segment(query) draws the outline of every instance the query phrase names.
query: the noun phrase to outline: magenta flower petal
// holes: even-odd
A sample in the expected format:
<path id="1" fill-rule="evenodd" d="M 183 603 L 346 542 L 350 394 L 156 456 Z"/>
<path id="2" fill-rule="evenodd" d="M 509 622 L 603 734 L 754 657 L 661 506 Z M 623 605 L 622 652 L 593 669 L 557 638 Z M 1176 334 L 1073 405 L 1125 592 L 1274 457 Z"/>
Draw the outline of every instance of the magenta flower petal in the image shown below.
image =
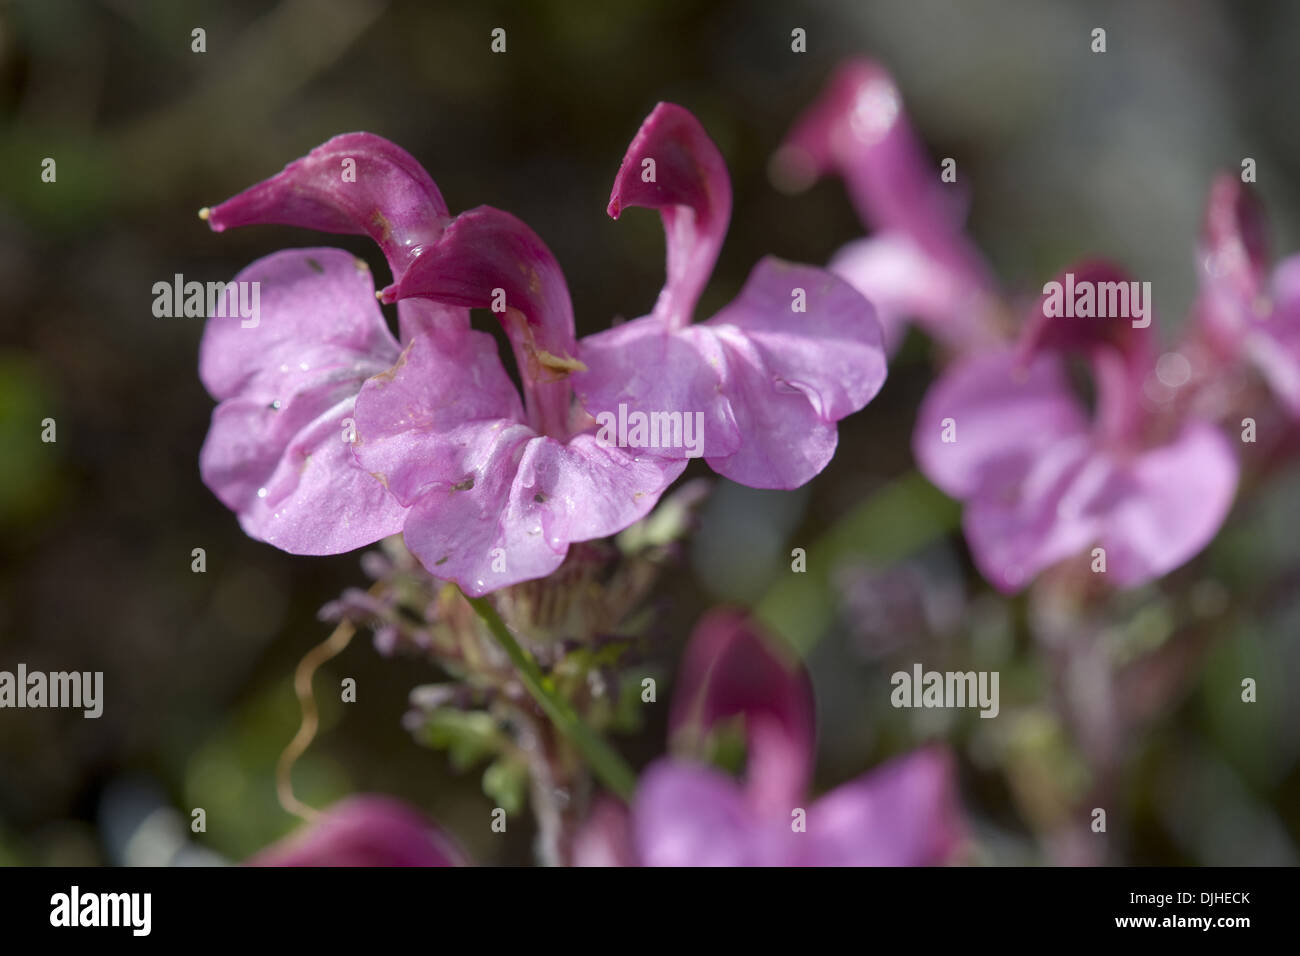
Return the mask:
<path id="1" fill-rule="evenodd" d="M 755 810 L 788 810 L 809 784 L 814 741 L 814 717 L 811 685 L 803 668 L 779 650 L 742 611 L 712 611 L 697 624 L 683 657 L 670 718 L 670 736 L 684 739 L 707 733 L 716 723 L 735 717 L 743 717 L 747 742 L 747 791 Z"/>
<path id="2" fill-rule="evenodd" d="M 350 797 L 332 807 L 299 831 L 251 858 L 246 865 L 264 867 L 437 867 L 466 865 L 465 857 L 453 841 L 410 806 L 389 797 L 374 795 Z"/>
<path id="3" fill-rule="evenodd" d="M 572 865 L 579 867 L 631 867 L 640 865 L 633 841 L 629 810 L 620 802 L 603 796 L 598 797 L 587 817 L 573 839 L 571 849 Z"/>
<path id="4" fill-rule="evenodd" d="M 836 421 L 863 407 L 879 390 L 887 373 L 881 332 L 869 304 L 845 282 L 822 270 L 766 257 L 755 268 L 738 297 L 708 322 L 661 334 L 653 315 L 581 340 L 580 353 L 589 370 L 574 375 L 574 387 L 588 412 L 597 418 L 626 404 L 628 411 L 702 413 L 704 426 L 703 453 L 711 468 L 731 479 L 757 488 L 794 488 L 807 482 L 827 465 L 836 447 Z M 651 448 L 657 456 L 686 457 L 686 448 Z M 800 291 L 807 311 L 793 310 Z"/>
<path id="5" fill-rule="evenodd" d="M 372 134 L 360 132 L 338 135 L 287 166 L 281 172 L 209 210 L 208 225 L 216 231 L 252 224 L 285 224 L 327 232 L 370 235 L 381 247 L 396 277 L 422 249 L 438 239 L 449 211 L 436 185 L 420 164 L 399 146 Z"/>
<path id="6" fill-rule="evenodd" d="M 358 442 L 354 452 L 363 469 L 379 478 L 399 501 L 409 506 L 435 486 L 460 484 L 476 474 L 468 462 L 492 455 L 490 451 L 470 446 L 475 442 L 497 443 L 491 434 L 506 432 L 522 437 L 533 433 L 522 425 L 523 411 L 517 391 L 500 362 L 495 341 L 488 334 L 471 330 L 452 343 L 438 343 L 422 335 L 410 343 L 392 369 L 367 380 L 361 389 L 356 412 Z"/>
<path id="7" fill-rule="evenodd" d="M 1198 252 L 1201 277 L 1201 296 L 1198 306 L 1201 316 L 1224 343 L 1239 339 L 1264 310 L 1263 294 L 1266 286 L 1269 257 L 1266 217 L 1261 203 L 1255 195 L 1237 176 L 1225 173 L 1217 177 L 1211 186 Z"/>
<path id="8" fill-rule="evenodd" d="M 963 500 L 983 491 L 996 497 L 1015 484 L 1049 447 L 1087 434 L 1089 427 L 1083 408 L 1071 394 L 1062 363 L 1053 354 L 1040 355 L 1022 368 L 1011 348 L 974 355 L 950 366 L 925 396 L 918 413 L 912 448 L 919 467 L 932 482 L 950 496 Z"/>
<path id="9" fill-rule="evenodd" d="M 632 812 L 634 842 L 642 866 L 736 867 L 780 864 L 783 822 L 778 818 L 765 823 L 755 816 L 736 783 L 717 770 L 684 761 L 664 759 L 653 764 L 642 773 Z"/>
<path id="10" fill-rule="evenodd" d="M 1131 492 L 1116 499 L 1107 513 L 1101 541 L 1107 552 L 1108 572 L 1120 586 L 1134 586 L 1172 571 L 1201 551 L 1214 538 L 1231 508 L 1238 483 L 1239 464 L 1228 439 L 1215 427 L 1192 419 L 1168 442 L 1152 448 L 1119 465 Z"/>
<path id="11" fill-rule="evenodd" d="M 1246 337 L 1243 343 L 1244 352 L 1260 370 L 1273 392 L 1293 417 L 1300 417 L 1300 255 L 1294 255 L 1279 263 L 1271 278 L 1271 294 L 1272 308 L 1265 319 L 1259 322 Z"/>
<path id="12" fill-rule="evenodd" d="M 914 239 L 901 232 L 887 232 L 849 243 L 838 249 L 826 268 L 846 280 L 873 305 L 884 332 L 886 350 L 891 353 L 900 345 L 905 333 L 907 320 L 916 320 L 934 337 L 964 350 L 991 343 L 987 325 L 972 321 L 982 307 L 977 294 L 952 271 L 929 255 Z"/>
<path id="13" fill-rule="evenodd" d="M 235 282 L 259 282 L 260 314 L 257 326 L 245 328 L 240 317 L 209 317 L 200 351 L 200 375 L 211 393 L 220 400 L 199 459 L 204 482 L 237 514 L 246 533 L 295 554 L 332 554 L 360 547 L 400 530 L 405 512 L 377 480 L 356 466 L 349 437 L 354 401 L 364 379 L 389 367 L 399 354 L 375 301 L 369 271 L 348 253 L 327 249 L 281 251 L 243 269 Z"/>
<path id="14" fill-rule="evenodd" d="M 645 120 L 629 146 L 617 174 L 608 207 L 608 214 L 617 219 L 624 208 L 634 206 L 660 210 L 667 243 L 667 280 L 651 315 L 675 328 L 688 324 L 699 296 L 711 274 L 727 230 L 731 209 L 731 188 L 727 168 L 717 148 L 693 114 L 676 104 L 659 103 Z"/>
<path id="15" fill-rule="evenodd" d="M 730 357 L 720 337 L 705 325 L 690 325 L 674 332 L 654 316 L 646 316 L 586 337 L 579 342 L 579 356 L 587 368 L 572 377 L 574 389 L 587 412 L 600 420 L 603 415 L 617 416 L 622 405 L 630 413 L 674 412 L 703 415 L 699 449 L 704 456 L 726 457 L 740 449 L 743 440 L 731 402 L 722 392 Z M 691 451 L 687 448 L 657 447 L 646 450 L 667 457 L 683 457 Z"/>
<path id="16" fill-rule="evenodd" d="M 509 337 L 524 386 L 530 424 L 541 431 L 556 432 L 566 429 L 569 410 L 569 388 L 565 378 L 577 366 L 573 313 L 567 286 L 557 262 L 540 238 L 515 216 L 484 205 L 457 216 L 438 243 L 426 251 L 384 295 L 388 301 L 418 298 L 455 306 L 493 309 Z"/>
<path id="17" fill-rule="evenodd" d="M 645 516 L 686 463 L 634 457 L 622 449 L 601 447 L 589 433 L 563 440 L 539 435 L 522 421 L 522 410 L 485 334 L 473 332 L 462 355 L 448 354 L 424 338 L 414 340 L 392 371 L 367 381 L 357 402 L 357 459 L 366 470 L 380 477 L 398 500 L 412 508 L 405 526 L 405 543 L 436 577 L 455 581 L 469 594 L 480 595 L 512 583 L 547 576 L 563 562 L 569 543 L 612 535 Z"/>
<path id="18" fill-rule="evenodd" d="M 807 833 L 794 835 L 799 862 L 805 865 L 830 866 L 925 866 L 946 863 L 960 843 L 964 833 L 950 755 L 940 749 L 928 749 L 899 757 L 824 795 L 808 810 Z"/>
<path id="19" fill-rule="evenodd" d="M 1078 436 L 1045 446 L 1036 457 L 1011 465 L 998 475 L 999 485 L 987 485 L 967 501 L 962 525 L 975 562 L 986 579 L 1004 593 L 1012 594 L 1026 586 L 1039 572 L 1064 559 L 1084 552 L 1100 540 L 1106 509 L 1124 487 L 1107 459 L 1093 457 L 1095 449 L 1087 436 Z"/>
<path id="20" fill-rule="evenodd" d="M 1196 313 L 1214 344 L 1228 356 L 1245 356 L 1261 373 L 1283 406 L 1294 416 L 1300 417 L 1300 257 L 1294 256 L 1281 262 L 1270 278 L 1267 227 L 1262 204 L 1236 175 L 1224 174 L 1215 179 L 1210 192 L 1201 243 L 1198 251 L 1201 281 Z"/>
<path id="21" fill-rule="evenodd" d="M 1005 593 L 1015 593 L 1045 568 L 1097 546 L 1106 549 L 1109 580 L 1124 588 L 1147 582 L 1185 563 L 1209 542 L 1223 522 L 1235 493 L 1238 466 L 1226 439 L 1209 425 L 1190 420 L 1172 440 L 1135 443 L 1126 431 L 1119 442 L 1104 420 L 1088 423 L 1066 380 L 1058 357 L 1043 351 L 1024 366 L 1010 349 L 968 358 L 948 370 L 923 401 L 914 437 L 914 452 L 922 471 L 945 492 L 966 502 L 962 525 L 976 565 L 988 580 Z M 1114 412 L 1113 416 L 1144 424 L 1140 409 Z M 1135 403 L 1138 397 L 1121 388 L 1119 392 Z"/>
<path id="22" fill-rule="evenodd" d="M 674 759 L 659 760 L 644 771 L 632 808 L 633 835 L 639 860 L 646 866 L 927 866 L 948 861 L 963 839 L 964 829 L 950 758 L 944 751 L 928 750 L 900 757 L 807 805 L 797 801 L 758 813 L 735 782 L 713 768 Z M 795 829 L 798 809 L 806 810 L 806 829 Z"/>
<path id="23" fill-rule="evenodd" d="M 949 271 L 952 281 L 969 290 L 993 288 L 990 275 L 977 250 L 962 232 L 966 201 L 957 185 L 942 182 L 938 165 L 930 161 L 904 110 L 901 94 L 887 70 L 870 60 L 853 60 L 838 68 L 822 95 L 798 121 L 775 158 L 777 173 L 797 189 L 832 171 L 843 177 L 862 221 L 876 232 L 900 232 L 913 238 L 931 260 Z M 950 312 L 948 318 L 961 323 L 970 322 L 972 317 Z"/>

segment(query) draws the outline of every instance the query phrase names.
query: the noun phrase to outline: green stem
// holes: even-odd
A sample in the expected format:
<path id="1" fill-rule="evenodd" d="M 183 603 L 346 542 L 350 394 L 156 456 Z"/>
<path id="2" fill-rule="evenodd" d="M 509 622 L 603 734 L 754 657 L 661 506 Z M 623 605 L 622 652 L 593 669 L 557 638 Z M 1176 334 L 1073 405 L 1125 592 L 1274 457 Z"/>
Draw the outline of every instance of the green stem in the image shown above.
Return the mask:
<path id="1" fill-rule="evenodd" d="M 618 753 L 598 734 L 585 723 L 568 700 L 561 695 L 552 682 L 541 670 L 535 659 L 516 640 L 495 608 L 487 598 L 470 598 L 466 598 L 510 659 L 525 687 L 554 724 L 577 748 L 600 780 L 626 802 L 631 799 L 636 785 L 636 775 Z"/>

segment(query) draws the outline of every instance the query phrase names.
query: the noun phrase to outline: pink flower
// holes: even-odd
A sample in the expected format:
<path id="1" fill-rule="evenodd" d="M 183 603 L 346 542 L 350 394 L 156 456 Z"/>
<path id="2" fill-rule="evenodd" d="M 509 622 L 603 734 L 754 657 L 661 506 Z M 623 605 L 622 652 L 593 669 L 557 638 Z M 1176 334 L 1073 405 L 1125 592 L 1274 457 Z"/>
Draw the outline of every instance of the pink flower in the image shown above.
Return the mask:
<path id="1" fill-rule="evenodd" d="M 1237 485 L 1238 462 L 1226 438 L 1209 422 L 1180 410 L 1159 413 L 1144 401 L 1144 387 L 1155 371 L 1154 326 L 1136 329 L 1127 318 L 1048 318 L 1040 302 L 1017 347 L 992 348 L 960 359 L 947 369 L 923 400 L 914 434 L 914 454 L 924 474 L 942 490 L 965 503 L 962 526 L 980 572 L 1002 592 L 1015 593 L 1045 568 L 1100 546 L 1105 552 L 1107 578 L 1122 587 L 1134 587 L 1168 573 L 1194 556 L 1214 537 L 1230 509 Z M 1096 393 L 1096 411 L 1091 416 L 1068 383 L 1066 357 L 1075 352 L 1088 361 Z M 1100 262 L 1073 266 L 1074 284 L 1129 281 L 1118 269 Z"/>
<path id="2" fill-rule="evenodd" d="M 250 329 L 235 319 L 210 317 L 201 353 L 201 376 L 219 404 L 200 460 L 204 480 L 238 516 L 247 533 L 294 553 L 335 554 L 399 531 L 429 571 L 475 595 L 553 572 L 572 543 L 614 535 L 645 515 L 684 468 L 693 448 L 682 440 L 648 447 L 608 435 L 601 412 L 663 413 L 671 424 L 703 418 L 696 446 L 722 474 L 762 487 L 795 487 L 815 475 L 834 453 L 837 420 L 866 404 L 884 381 L 884 358 L 870 305 L 845 283 L 819 270 L 764 259 L 737 301 L 704 326 L 689 326 L 690 311 L 714 263 L 730 211 L 730 189 L 721 158 L 690 113 L 663 103 L 648 118 L 618 176 L 610 211 L 624 202 L 661 208 L 669 231 L 669 280 L 653 315 L 578 343 L 565 279 L 546 245 L 522 221 L 486 206 L 452 218 L 431 178 L 406 152 L 369 133 L 336 137 L 273 177 L 210 211 L 214 230 L 255 223 L 280 223 L 373 237 L 394 274 L 384 300 L 398 303 L 400 343 L 388 334 L 366 271 L 344 253 L 327 250 L 284 251 L 253 264 L 238 279 L 260 283 L 266 314 Z M 489 335 L 470 329 L 468 309 L 491 308 L 505 328 L 522 382 L 522 397 L 512 384 Z M 657 159 L 657 176 L 640 179 L 642 156 Z"/>
<path id="3" fill-rule="evenodd" d="M 233 281 L 260 284 L 258 322 L 247 324 L 238 316 L 208 318 L 200 351 L 200 377 L 218 404 L 199 459 L 203 480 L 237 516 L 248 535 L 295 554 L 329 554 L 352 550 L 401 530 L 406 510 L 371 476 L 355 466 L 352 441 L 354 399 L 365 379 L 392 366 L 400 352 L 377 305 L 370 271 L 350 254 L 330 248 L 281 251 L 250 264 Z M 449 213 L 434 183 L 414 159 L 391 143 L 368 133 L 338 135 L 274 176 L 212 209 L 206 217 L 214 231 L 257 223 L 283 223 L 334 232 L 371 234 L 382 247 L 395 273 L 441 234 Z M 468 313 L 420 302 L 398 306 L 403 343 L 422 330 L 455 347 L 467 348 L 461 333 L 468 330 Z M 355 182 L 342 177 L 348 161 L 355 164 Z"/>
<path id="4" fill-rule="evenodd" d="M 504 212 L 483 206 L 457 218 L 384 295 L 391 302 L 417 297 L 467 307 L 506 306 L 499 315 L 513 348 L 525 391 L 523 404 L 496 356 L 474 361 L 494 344 L 486 333 L 466 331 L 454 351 L 425 336 L 415 337 L 392 370 L 366 381 L 357 400 L 357 461 L 410 510 L 403 525 L 406 545 L 434 576 L 455 581 L 474 596 L 514 583 L 547 576 L 562 564 L 570 543 L 613 535 L 646 515 L 686 464 L 598 442 L 590 419 L 572 407 L 569 374 L 576 367 L 572 309 L 565 280 L 549 250 L 526 225 Z"/>
<path id="5" fill-rule="evenodd" d="M 772 162 L 777 182 L 792 190 L 803 189 L 823 174 L 836 173 L 843 177 L 860 219 L 874 235 L 848 244 L 838 251 L 827 268 L 846 279 L 874 304 L 891 350 L 901 341 L 907 319 L 919 320 L 930 335 L 954 347 L 967 348 L 991 341 L 996 334 L 989 313 L 997 287 L 978 249 L 963 231 L 966 197 L 959 184 L 941 180 L 941 167 L 929 159 L 904 110 L 901 93 L 886 70 L 875 62 L 861 59 L 847 62 L 835 71 L 822 94 L 797 122 Z"/>
<path id="6" fill-rule="evenodd" d="M 1221 174 L 1211 186 L 1198 258 L 1202 291 L 1193 310 L 1212 344 L 1227 358 L 1244 358 L 1256 366 L 1291 416 L 1300 416 L 1300 254 L 1287 258 L 1270 271 L 1267 228 L 1263 206 L 1237 175 Z"/>
<path id="7" fill-rule="evenodd" d="M 652 111 L 630 145 L 615 180 L 608 210 L 616 219 L 625 207 L 638 206 L 660 210 L 667 238 L 667 279 L 651 314 L 581 340 L 579 356 L 587 368 L 574 373 L 574 387 L 586 410 L 598 418 L 619 414 L 698 413 L 703 425 L 702 455 L 716 472 L 741 483 L 761 488 L 795 488 L 823 470 L 835 451 L 838 420 L 862 408 L 878 392 L 887 374 L 880 329 L 870 305 L 848 285 L 826 271 L 765 257 L 755 268 L 738 297 L 707 322 L 692 324 L 692 313 L 721 248 L 731 210 L 731 187 L 723 159 L 694 116 L 680 107 L 662 102 Z M 651 450 L 664 457 L 686 458 L 688 450 L 661 445 Z"/>
<path id="8" fill-rule="evenodd" d="M 814 717 L 811 687 L 803 670 L 779 654 L 742 613 L 718 610 L 701 620 L 687 648 L 670 718 L 672 738 L 678 749 L 700 751 L 706 736 L 720 725 L 739 718 L 743 723 L 747 747 L 746 773 L 741 783 L 713 767 L 682 757 L 662 757 L 644 772 L 630 811 L 621 814 L 611 803 L 600 805 L 574 845 L 579 865 L 749 866 L 932 865 L 949 860 L 961 840 L 963 831 L 949 756 L 939 749 L 926 749 L 894 760 L 811 801 L 805 799 L 813 762 Z"/>
<path id="9" fill-rule="evenodd" d="M 248 861 L 246 865 L 264 867 L 436 867 L 466 865 L 465 855 L 450 838 L 411 807 L 395 799 L 377 795 L 359 795 L 342 801 L 290 836 L 263 850 Z"/>

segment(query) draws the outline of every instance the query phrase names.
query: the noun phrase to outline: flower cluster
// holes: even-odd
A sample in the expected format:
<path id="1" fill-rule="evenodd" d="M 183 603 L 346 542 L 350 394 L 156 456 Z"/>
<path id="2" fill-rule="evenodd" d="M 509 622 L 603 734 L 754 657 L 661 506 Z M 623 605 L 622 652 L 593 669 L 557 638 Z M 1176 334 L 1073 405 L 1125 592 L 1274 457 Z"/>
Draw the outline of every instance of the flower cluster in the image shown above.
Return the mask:
<path id="1" fill-rule="evenodd" d="M 507 213 L 485 205 L 452 217 L 435 183 L 413 158 L 388 141 L 362 132 L 335 137 L 274 176 L 204 213 L 213 230 L 266 222 L 369 236 L 380 246 L 394 278 L 380 296 L 397 307 L 400 337 L 390 335 L 367 268 L 344 251 L 289 249 L 254 262 L 235 281 L 261 283 L 262 318 L 255 329 L 213 315 L 203 339 L 199 372 L 218 405 L 200 460 L 204 481 L 238 516 L 247 533 L 294 554 L 326 554 L 352 550 L 398 532 L 431 574 L 476 596 L 556 571 L 572 543 L 609 537 L 644 517 L 688 464 L 680 441 L 644 446 L 609 441 L 597 420 L 622 408 L 679 427 L 683 416 L 702 416 L 702 456 L 720 474 L 756 487 L 794 488 L 817 474 L 834 454 L 837 421 L 866 405 L 886 377 L 882 335 L 870 304 L 835 274 L 770 258 L 760 262 L 736 300 L 707 322 L 692 324 L 692 313 L 724 239 L 731 207 L 730 182 L 721 156 L 696 119 L 681 107 L 661 103 L 642 124 L 617 175 L 608 211 L 637 205 L 661 211 L 667 238 L 667 281 L 652 314 L 578 341 L 565 277 L 548 248 L 526 224 Z M 491 308 L 510 342 L 523 393 L 513 385 L 491 336 L 469 326 L 469 309 Z"/>
<path id="2" fill-rule="evenodd" d="M 975 563 L 992 585 L 1007 593 L 1019 591 L 1046 569 L 1085 555 L 1120 588 L 1151 582 L 1188 561 L 1213 539 L 1233 505 L 1242 458 L 1222 429 L 1242 427 L 1246 443 L 1254 440 L 1251 417 L 1263 403 L 1234 392 L 1243 359 L 1258 367 L 1285 407 L 1300 414 L 1300 256 L 1283 262 L 1270 276 L 1259 204 L 1240 180 L 1224 174 L 1212 187 L 1198 261 L 1201 290 L 1185 335 L 1175 348 L 1161 348 L 1157 325 L 1121 317 L 1078 317 L 1051 304 L 1052 288 L 1129 289 L 1130 277 L 1110 262 L 1088 261 L 1070 266 L 1026 312 L 1018 332 L 1004 319 L 1016 311 L 961 226 L 962 205 L 927 161 L 888 73 L 876 63 L 858 60 L 842 67 L 790 135 L 773 163 L 777 176 L 797 188 L 823 172 L 840 172 L 863 221 L 875 234 L 847 245 L 829 264 L 874 303 L 895 346 L 909 317 L 956 354 L 920 407 L 913 442 L 915 458 L 928 479 L 965 505 L 963 526 Z M 1092 408 L 1076 393 L 1068 373 L 1073 359 L 1081 359 L 1091 376 Z"/>

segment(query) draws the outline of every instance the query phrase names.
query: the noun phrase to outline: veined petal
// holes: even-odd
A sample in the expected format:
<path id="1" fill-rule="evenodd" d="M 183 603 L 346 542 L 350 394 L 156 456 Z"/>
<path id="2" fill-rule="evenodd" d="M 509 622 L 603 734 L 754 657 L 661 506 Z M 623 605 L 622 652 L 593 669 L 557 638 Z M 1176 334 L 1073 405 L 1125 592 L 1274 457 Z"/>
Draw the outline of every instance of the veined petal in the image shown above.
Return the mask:
<path id="1" fill-rule="evenodd" d="M 604 423 L 626 415 L 672 413 L 701 416 L 704 440 L 693 449 L 661 442 L 649 450 L 657 456 L 683 458 L 702 453 L 712 468 L 730 479 L 759 488 L 794 488 L 810 480 L 829 462 L 836 444 L 835 422 L 865 405 L 879 391 L 886 373 L 881 331 L 868 302 L 844 281 L 826 271 L 767 257 L 758 264 L 738 297 L 708 322 L 670 331 L 650 316 L 584 339 L 580 349 L 589 368 L 575 377 L 575 387 L 587 411 Z"/>
<path id="2" fill-rule="evenodd" d="M 713 269 L 729 223 L 732 198 L 729 176 L 720 152 L 691 112 L 673 103 L 659 103 L 645 120 L 629 146 L 617 174 L 608 207 L 609 215 L 617 219 L 624 208 L 633 206 L 660 210 L 665 230 L 667 250 L 667 280 L 651 315 L 675 328 L 689 323 L 697 300 Z"/>
<path id="3" fill-rule="evenodd" d="M 415 809 L 393 798 L 374 795 L 364 795 L 349 798 L 332 807 L 294 834 L 259 853 L 247 862 L 251 866 L 324 867 L 453 866 L 466 865 L 464 854 L 446 834 L 423 818 Z"/>
<path id="4" fill-rule="evenodd" d="M 727 352 L 728 377 L 723 391 L 741 434 L 741 448 L 725 458 L 708 455 L 709 466 L 729 479 L 754 487 L 787 489 L 801 486 L 821 471 L 832 457 L 837 441 L 836 422 L 866 405 L 878 392 L 887 376 L 883 334 L 870 303 L 839 277 L 823 270 L 766 257 L 756 266 L 738 297 L 704 325 L 719 336 Z"/>
<path id="5" fill-rule="evenodd" d="M 811 684 L 805 671 L 790 655 L 784 653 L 741 611 L 717 610 L 709 612 L 696 626 L 684 654 L 670 714 L 670 736 L 679 744 L 688 744 L 707 734 L 716 724 L 734 717 L 743 718 L 747 742 L 746 796 L 756 813 L 787 815 L 806 790 L 811 777 L 814 742 L 814 716 Z"/>
<path id="6" fill-rule="evenodd" d="M 215 315 L 207 319 L 199 355 L 199 375 L 213 398 L 256 397 L 270 401 L 287 398 L 286 388 L 301 379 L 312 381 L 329 374 L 361 380 L 393 364 L 399 352 L 376 302 L 372 277 L 366 265 L 342 250 L 319 248 L 284 250 L 258 260 L 243 269 L 228 286 L 227 302 L 256 290 L 259 307 L 256 322 L 226 307 L 227 316 Z M 245 291 L 228 291 L 243 285 Z"/>
<path id="7" fill-rule="evenodd" d="M 300 392 L 275 411 L 257 399 L 230 398 L 214 410 L 210 429 L 200 453 L 200 470 L 204 483 L 236 514 L 246 534 L 293 554 L 336 554 L 362 547 L 401 530 L 406 512 L 378 481 L 357 466 L 347 436 L 355 398 L 351 394 L 331 405 L 328 389 Z"/>
<path id="8" fill-rule="evenodd" d="M 685 464 L 648 458 L 637 461 L 620 449 L 601 448 L 591 436 L 578 436 L 567 445 L 515 425 L 496 430 L 490 438 L 466 444 L 475 454 L 465 459 L 461 470 L 468 476 L 456 485 L 430 488 L 414 505 L 405 528 L 405 543 L 435 577 L 456 581 L 466 593 L 476 597 L 517 582 L 545 577 L 561 565 L 571 543 L 613 535 L 645 516 Z M 484 423 L 478 426 L 480 435 L 498 426 Z"/>
<path id="9" fill-rule="evenodd" d="M 947 861 L 962 840 L 964 831 L 950 755 L 939 749 L 927 749 L 895 759 L 821 797 L 809 810 L 806 835 L 793 841 L 801 864 L 820 866 L 932 866 Z"/>
<path id="10" fill-rule="evenodd" d="M 357 442 L 354 451 L 359 465 L 382 480 L 397 499 L 409 506 L 435 485 L 455 485 L 471 478 L 464 456 L 477 460 L 470 445 L 516 425 L 520 437 L 533 434 L 522 424 L 523 412 L 517 391 L 501 365 L 494 340 L 487 333 L 468 331 L 454 341 L 440 343 L 421 335 L 411 342 L 391 369 L 368 380 L 361 388 L 356 410 Z"/>
<path id="11" fill-rule="evenodd" d="M 579 355 L 586 368 L 573 376 L 573 387 L 584 408 L 601 424 L 612 423 L 616 431 L 620 421 L 634 415 L 680 414 L 685 428 L 686 416 L 700 415 L 699 435 L 693 435 L 695 448 L 688 448 L 684 431 L 680 444 L 647 438 L 646 452 L 674 459 L 699 455 L 725 457 L 739 450 L 742 439 L 731 405 L 724 393 L 729 372 L 727 353 L 715 332 L 697 324 L 674 331 L 651 315 L 587 336 L 579 342 Z"/>
<path id="12" fill-rule="evenodd" d="M 394 369 L 367 382 L 357 402 L 357 462 L 385 483 L 395 497 L 413 508 L 404 529 L 407 545 L 436 577 L 455 581 L 474 596 L 517 582 L 546 576 L 561 564 L 570 543 L 613 535 L 643 517 L 684 468 L 685 462 L 663 460 L 601 445 L 592 434 L 580 434 L 565 442 L 538 435 L 523 422 L 518 399 L 497 360 L 490 336 L 469 332 L 459 354 L 448 354 L 424 337 L 413 340 Z"/>
<path id="13" fill-rule="evenodd" d="M 448 215 L 447 205 L 430 176 L 412 156 L 393 143 L 372 134 L 360 132 L 338 135 L 287 166 L 283 171 L 209 210 L 207 219 L 212 229 L 219 232 L 229 228 L 253 224 L 284 224 L 335 233 L 367 234 L 381 246 L 395 276 L 400 276 L 411 260 L 438 238 Z"/>
<path id="14" fill-rule="evenodd" d="M 353 550 L 400 530 L 405 512 L 377 481 L 357 467 L 352 455 L 351 433 L 353 402 L 365 378 L 385 369 L 398 355 L 376 306 L 368 271 L 350 255 L 333 249 L 288 250 L 260 260 L 241 272 L 236 281 L 259 283 L 261 306 L 256 326 L 243 328 L 241 316 L 209 318 L 201 348 L 200 371 L 207 388 L 221 401 L 200 455 L 200 470 L 206 484 L 238 517 L 247 534 L 292 553 L 325 554 Z"/>
<path id="15" fill-rule="evenodd" d="M 871 304 L 846 282 L 823 269 L 790 263 L 768 256 L 758 262 L 737 298 L 704 324 L 719 332 L 732 328 L 752 342 L 771 378 L 771 388 L 784 393 L 794 390 L 802 394 L 822 421 L 835 422 L 863 408 L 880 390 L 887 374 L 882 331 Z"/>

